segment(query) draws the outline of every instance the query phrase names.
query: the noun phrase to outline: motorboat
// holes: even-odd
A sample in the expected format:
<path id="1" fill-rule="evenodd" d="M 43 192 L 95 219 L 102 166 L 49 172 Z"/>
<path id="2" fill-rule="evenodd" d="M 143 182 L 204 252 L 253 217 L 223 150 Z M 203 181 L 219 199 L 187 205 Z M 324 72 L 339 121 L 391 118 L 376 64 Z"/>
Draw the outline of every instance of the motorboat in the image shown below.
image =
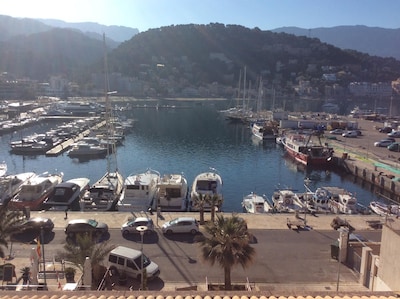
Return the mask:
<path id="1" fill-rule="evenodd" d="M 61 140 L 54 136 L 49 136 L 45 134 L 33 134 L 35 135 L 25 137 L 18 141 L 14 141 L 10 143 L 11 148 L 10 152 L 14 154 L 43 154 L 61 142 Z"/>
<path id="2" fill-rule="evenodd" d="M 119 211 L 147 211 L 151 207 L 153 207 L 154 201 L 160 179 L 160 173 L 156 171 L 151 169 L 147 169 L 146 171 L 138 173 L 133 173 L 127 176 L 125 179 L 122 193 L 117 207 Z"/>
<path id="3" fill-rule="evenodd" d="M 273 209 L 278 212 L 288 212 L 290 213 L 304 211 L 305 207 L 301 202 L 297 194 L 291 189 L 279 189 L 273 193 L 272 197 Z"/>
<path id="4" fill-rule="evenodd" d="M 65 210 L 80 211 L 80 200 L 85 194 L 89 187 L 90 178 L 81 177 L 83 178 L 76 178 L 72 179 L 62 182 L 55 186 L 53 191 L 44 203 L 45 209 L 54 210 Z"/>
<path id="5" fill-rule="evenodd" d="M 369 208 L 376 214 L 380 216 L 396 216 L 396 217 L 400 216 L 400 206 L 397 204 L 389 204 L 379 201 L 371 201 L 369 205 Z"/>
<path id="6" fill-rule="evenodd" d="M 334 213 L 353 214 L 358 214 L 358 209 L 357 198 L 350 192 L 342 188 L 336 187 L 322 187 L 327 191 L 329 195 L 329 206 L 330 210 Z"/>
<path id="7" fill-rule="evenodd" d="M 87 143 L 81 142 L 77 142 L 68 152 L 68 156 L 72 158 L 78 158 L 83 157 L 87 158 L 94 157 L 105 157 L 107 154 L 107 148 L 99 145 L 95 145 Z"/>
<path id="8" fill-rule="evenodd" d="M 164 174 L 161 178 L 157 186 L 156 198 L 155 203 L 155 209 L 159 208 L 163 210 L 176 211 L 186 211 L 188 208 L 188 187 L 187 180 L 183 174 Z"/>
<path id="9" fill-rule="evenodd" d="M 272 207 L 265 196 L 261 196 L 253 192 L 243 197 L 242 206 L 247 213 L 257 213 L 255 214 L 262 213 L 266 213 L 272 211 Z"/>
<path id="10" fill-rule="evenodd" d="M 312 213 L 330 213 L 330 206 L 329 204 L 330 198 L 329 194 L 327 190 L 323 188 L 317 188 L 314 192 L 312 191 L 305 185 L 308 194 L 307 199 L 305 202 L 308 210 Z"/>
<path id="11" fill-rule="evenodd" d="M 251 125 L 251 128 L 252 134 L 261 140 L 276 140 L 277 136 L 277 130 L 273 125 L 268 122 L 263 121 L 265 122 L 261 123 L 256 122 Z"/>
<path id="12" fill-rule="evenodd" d="M 20 173 L 13 175 L 9 175 L 0 177 L 0 205 L 7 205 L 10 200 L 19 192 L 22 185 L 24 183 L 31 178 L 36 175 L 34 172 L 23 172 L 25 173 Z"/>
<path id="13" fill-rule="evenodd" d="M 56 173 L 52 173 L 46 172 L 39 175 L 32 177 L 23 183 L 20 190 L 9 202 L 8 206 L 13 209 L 17 209 L 21 210 L 25 209 L 36 210 L 40 210 L 43 203 L 51 193 L 54 190 L 55 186 L 62 182 L 63 176 L 63 172 Z"/>
<path id="14" fill-rule="evenodd" d="M 222 193 L 223 182 L 221 177 L 214 168 L 211 168 L 210 171 L 201 173 L 196 176 L 193 182 L 190 193 L 191 207 L 192 210 L 196 210 L 196 204 L 195 202 L 201 193 L 204 196 L 209 196 L 211 197 L 216 196 L 218 197 L 216 201 L 218 205 L 214 208 L 220 209 L 223 202 L 223 191 Z M 203 207 L 206 211 L 211 209 L 211 205 L 206 203 Z"/>
<path id="15" fill-rule="evenodd" d="M 320 141 L 319 144 L 312 143 L 311 138 L 313 134 L 299 134 L 287 134 L 281 141 L 284 147 L 288 154 L 298 162 L 304 165 L 309 166 L 327 166 L 331 162 L 333 153 L 333 148 L 326 145 L 322 145 Z"/>

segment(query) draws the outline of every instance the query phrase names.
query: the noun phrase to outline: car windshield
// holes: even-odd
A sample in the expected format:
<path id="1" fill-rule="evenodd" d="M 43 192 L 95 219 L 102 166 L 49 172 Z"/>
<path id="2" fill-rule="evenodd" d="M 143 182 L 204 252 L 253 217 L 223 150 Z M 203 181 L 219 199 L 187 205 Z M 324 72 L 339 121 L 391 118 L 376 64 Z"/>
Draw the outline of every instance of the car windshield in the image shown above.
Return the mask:
<path id="1" fill-rule="evenodd" d="M 88 224 L 92 226 L 93 227 L 97 227 L 98 223 L 97 221 L 93 219 L 89 219 L 88 222 Z"/>
<path id="2" fill-rule="evenodd" d="M 134 260 L 136 265 L 137 265 L 140 270 L 142 267 L 141 268 L 142 262 L 142 256 L 143 258 L 143 268 L 145 268 L 149 265 L 150 265 L 151 261 L 150 260 L 146 255 L 143 254 L 141 255 Z"/>

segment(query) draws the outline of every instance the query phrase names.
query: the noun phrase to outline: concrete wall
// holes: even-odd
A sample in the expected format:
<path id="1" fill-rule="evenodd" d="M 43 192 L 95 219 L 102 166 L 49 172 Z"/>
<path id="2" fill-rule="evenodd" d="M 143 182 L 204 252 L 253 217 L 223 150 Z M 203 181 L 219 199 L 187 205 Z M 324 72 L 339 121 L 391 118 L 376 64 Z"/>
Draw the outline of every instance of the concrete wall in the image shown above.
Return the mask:
<path id="1" fill-rule="evenodd" d="M 400 232 L 394 230 L 385 224 L 383 227 L 382 234 L 380 254 L 379 263 L 379 267 L 377 275 L 380 280 L 384 281 L 387 286 L 393 291 L 399 292 L 400 290 Z"/>

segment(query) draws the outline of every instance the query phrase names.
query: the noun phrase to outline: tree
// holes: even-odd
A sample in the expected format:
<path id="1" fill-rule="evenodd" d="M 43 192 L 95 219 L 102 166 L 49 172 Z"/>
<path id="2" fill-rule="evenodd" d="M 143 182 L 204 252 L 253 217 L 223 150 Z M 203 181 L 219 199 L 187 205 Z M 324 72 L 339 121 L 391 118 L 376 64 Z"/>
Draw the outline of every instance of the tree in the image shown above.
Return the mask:
<path id="1" fill-rule="evenodd" d="M 217 215 L 217 221 L 208 223 L 205 228 L 206 230 L 205 238 L 201 242 L 201 248 L 203 259 L 213 265 L 217 262 L 224 271 L 225 290 L 232 290 L 231 279 L 231 271 L 234 266 L 239 264 L 245 269 L 253 260 L 255 253 L 255 249 L 249 245 L 250 239 L 250 235 L 248 231 L 246 222 L 241 218 L 236 215 L 226 218 L 221 215 Z"/>
<path id="2" fill-rule="evenodd" d="M 109 253 L 110 251 L 114 249 L 115 245 L 110 245 L 108 241 L 98 243 L 96 238 L 94 238 L 89 234 L 77 234 L 75 242 L 67 242 L 64 246 L 64 252 L 61 254 L 64 259 L 71 262 L 78 268 L 82 271 L 86 258 L 86 257 L 90 257 L 94 280 L 99 281 L 102 274 L 102 268 L 101 263 Z"/>
<path id="3" fill-rule="evenodd" d="M 8 249 L 8 243 L 12 235 L 19 231 L 18 227 L 23 222 L 22 213 L 19 211 L 12 211 L 8 210 L 6 206 L 2 205 L 0 207 L 0 257 L 3 258 L 5 257 L 4 247 Z"/>
<path id="4" fill-rule="evenodd" d="M 208 200 L 210 204 L 211 208 L 211 222 L 214 222 L 215 218 L 215 216 L 216 208 L 220 209 L 219 208 L 222 204 L 223 200 L 222 197 L 217 194 L 213 194 L 212 196 L 209 196 L 209 200 Z"/>
<path id="5" fill-rule="evenodd" d="M 202 225 L 205 223 L 204 218 L 204 214 L 205 206 L 208 204 L 210 199 L 209 196 L 207 196 L 201 193 L 197 193 L 199 194 L 193 197 L 192 202 L 194 208 L 199 210 L 200 216 L 200 224 Z"/>

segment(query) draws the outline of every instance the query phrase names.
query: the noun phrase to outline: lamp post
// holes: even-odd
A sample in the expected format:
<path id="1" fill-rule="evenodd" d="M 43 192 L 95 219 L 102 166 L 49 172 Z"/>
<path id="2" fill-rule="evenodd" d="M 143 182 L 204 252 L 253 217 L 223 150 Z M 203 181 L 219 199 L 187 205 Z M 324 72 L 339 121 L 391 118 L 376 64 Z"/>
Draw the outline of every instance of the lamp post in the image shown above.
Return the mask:
<path id="1" fill-rule="evenodd" d="M 44 243 L 44 231 L 43 226 L 41 226 L 40 230 L 40 234 L 41 252 L 43 260 L 43 267 L 44 285 L 44 290 L 47 290 L 47 285 L 46 268 L 45 256 Z"/>
<path id="2" fill-rule="evenodd" d="M 139 226 L 135 229 L 140 233 L 141 239 L 141 288 L 143 291 L 144 287 L 144 279 L 143 258 L 143 238 L 144 234 L 147 230 L 148 229 L 147 226 Z"/>

